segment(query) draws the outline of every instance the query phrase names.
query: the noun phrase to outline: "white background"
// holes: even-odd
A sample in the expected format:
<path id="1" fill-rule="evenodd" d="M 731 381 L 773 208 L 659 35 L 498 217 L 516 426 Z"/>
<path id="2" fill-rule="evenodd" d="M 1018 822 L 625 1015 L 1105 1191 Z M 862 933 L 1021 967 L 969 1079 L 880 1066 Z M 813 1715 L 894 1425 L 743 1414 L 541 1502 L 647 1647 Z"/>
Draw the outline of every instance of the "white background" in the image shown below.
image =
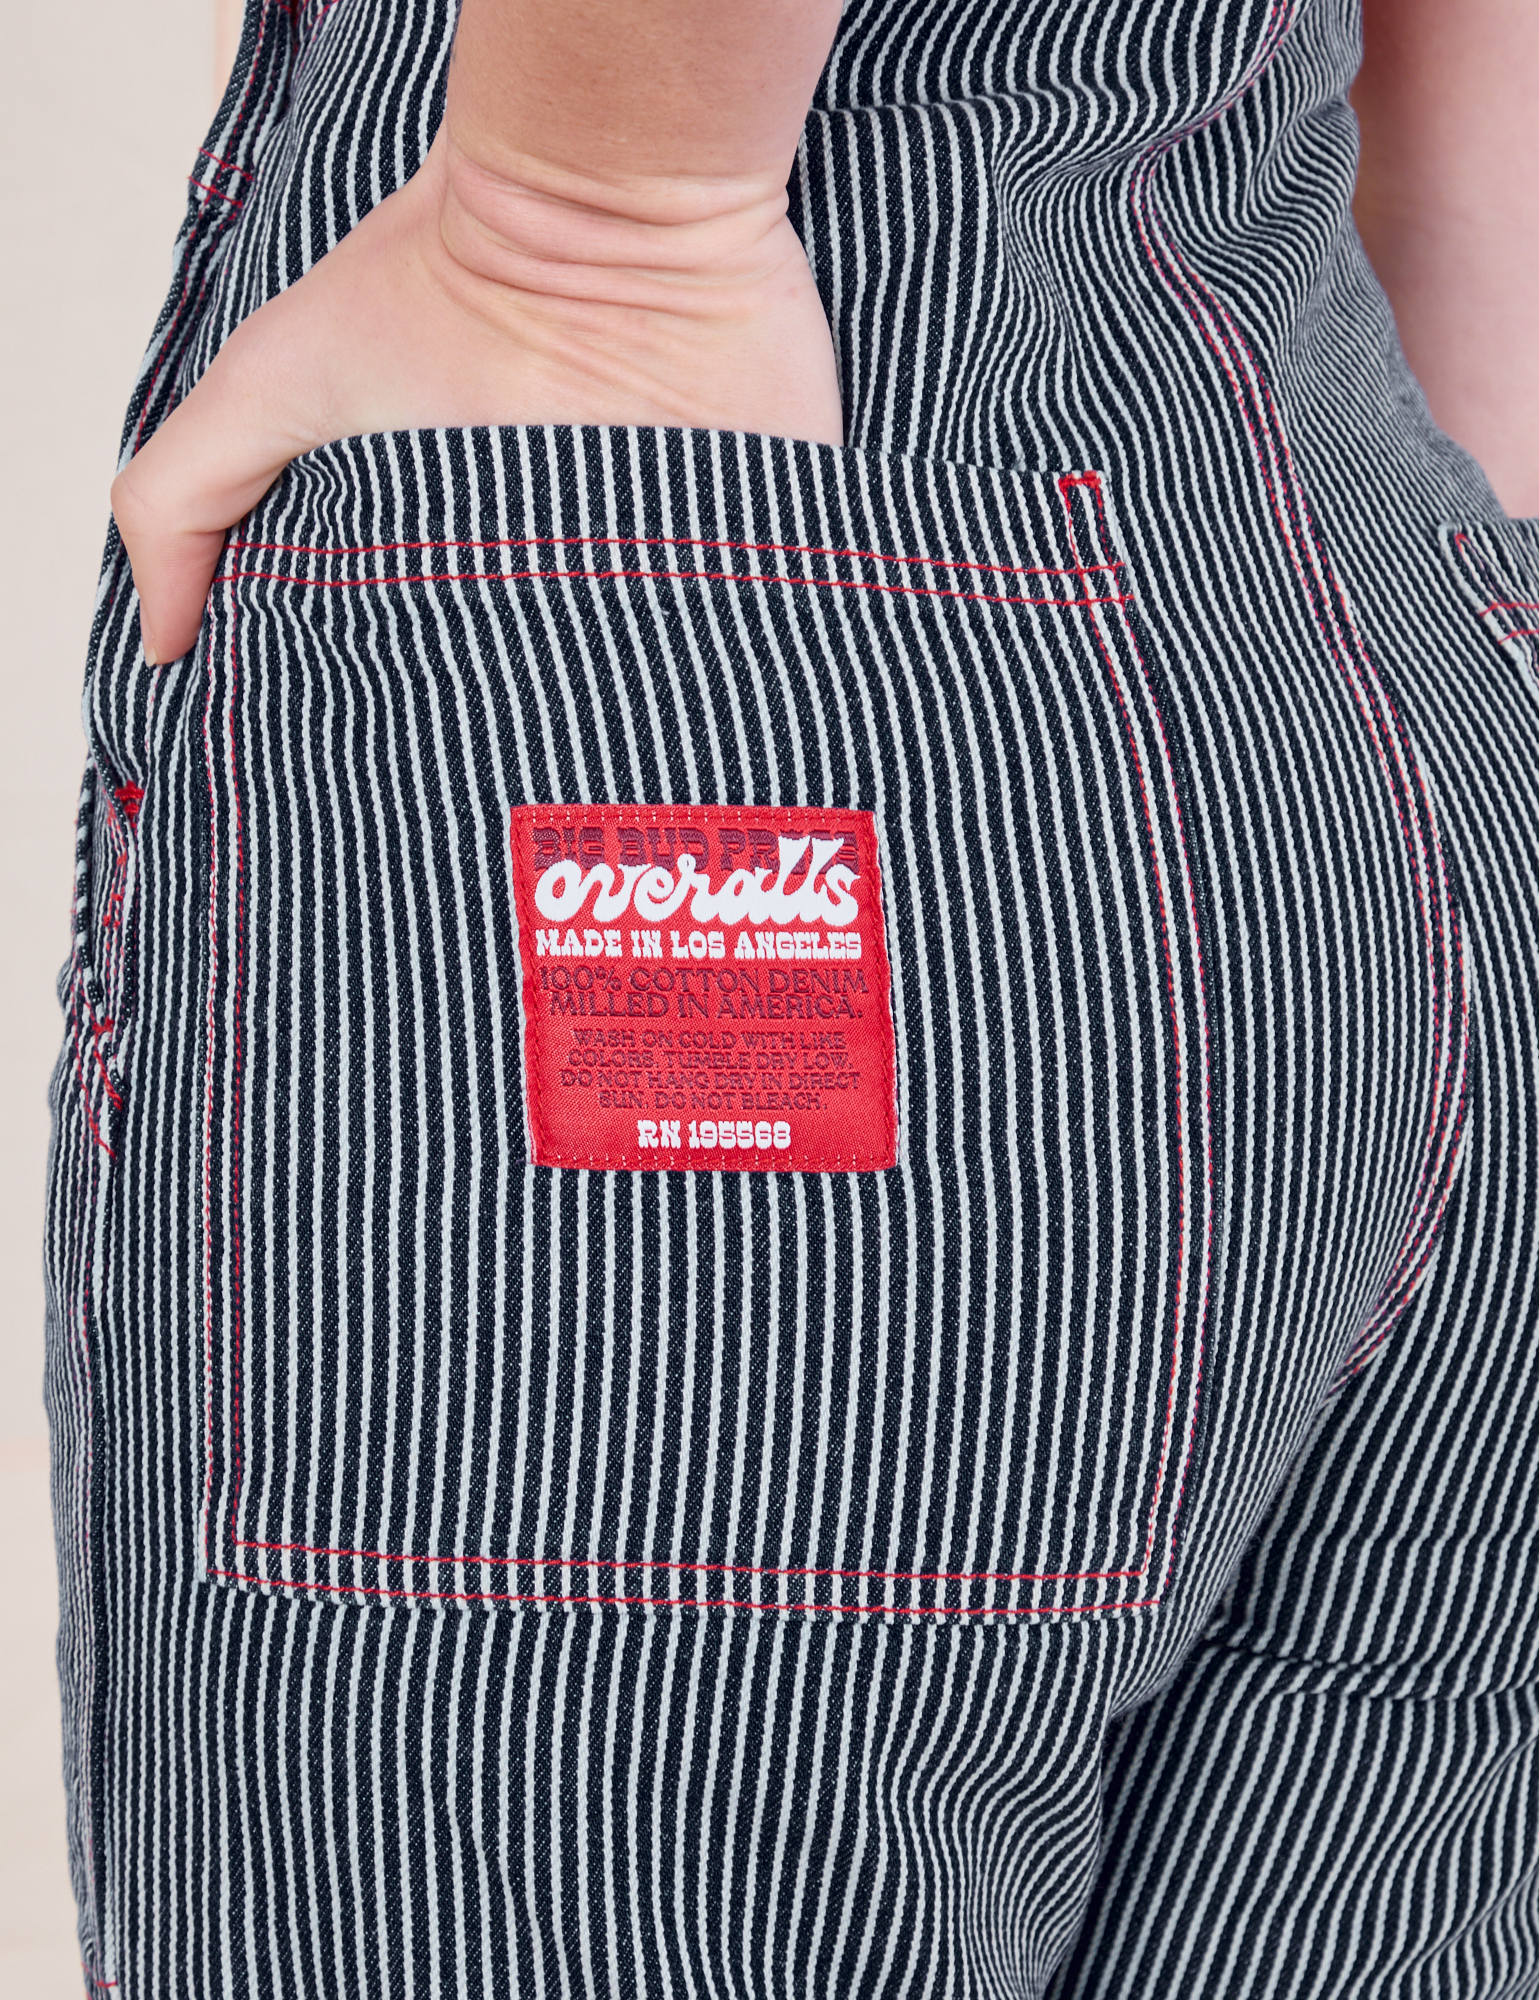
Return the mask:
<path id="1" fill-rule="evenodd" d="M 215 101 L 215 0 L 74 0 L 68 8 L 10 7 L 0 74 L 0 394 L 0 981 L 0 2000 L 77 2000 L 82 1991 L 66 1865 L 53 1649 L 58 1606 L 47 1498 L 42 1366 L 41 1203 L 47 1140 L 46 1085 L 61 1033 L 53 981 L 67 950 L 74 809 L 83 757 L 78 698 L 122 413 L 166 285 L 189 171 Z"/>

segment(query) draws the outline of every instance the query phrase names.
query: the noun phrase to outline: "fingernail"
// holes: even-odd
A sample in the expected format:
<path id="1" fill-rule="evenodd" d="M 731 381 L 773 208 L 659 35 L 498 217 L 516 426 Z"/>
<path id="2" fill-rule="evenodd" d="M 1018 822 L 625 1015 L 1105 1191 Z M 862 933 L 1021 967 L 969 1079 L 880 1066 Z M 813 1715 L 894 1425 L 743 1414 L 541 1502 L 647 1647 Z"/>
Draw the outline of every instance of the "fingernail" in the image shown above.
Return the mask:
<path id="1" fill-rule="evenodd" d="M 148 631 L 141 621 L 141 645 L 146 663 L 149 667 L 154 668 L 160 664 L 159 656 L 155 644 Z"/>

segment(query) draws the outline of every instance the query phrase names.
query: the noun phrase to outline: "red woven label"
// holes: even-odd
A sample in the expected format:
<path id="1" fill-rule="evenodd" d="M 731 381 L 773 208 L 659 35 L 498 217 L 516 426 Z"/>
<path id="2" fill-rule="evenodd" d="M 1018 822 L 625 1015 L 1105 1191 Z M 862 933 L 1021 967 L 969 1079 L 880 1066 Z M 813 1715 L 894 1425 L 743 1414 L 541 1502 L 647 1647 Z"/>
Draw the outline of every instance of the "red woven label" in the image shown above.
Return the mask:
<path id="1" fill-rule="evenodd" d="M 897 1159 L 894 1036 L 874 817 L 867 811 L 708 806 L 534 806 L 511 808 L 510 835 L 523 979 L 526 1091 L 533 1158 L 538 1164 L 616 1169 L 847 1171 L 892 1167 Z"/>

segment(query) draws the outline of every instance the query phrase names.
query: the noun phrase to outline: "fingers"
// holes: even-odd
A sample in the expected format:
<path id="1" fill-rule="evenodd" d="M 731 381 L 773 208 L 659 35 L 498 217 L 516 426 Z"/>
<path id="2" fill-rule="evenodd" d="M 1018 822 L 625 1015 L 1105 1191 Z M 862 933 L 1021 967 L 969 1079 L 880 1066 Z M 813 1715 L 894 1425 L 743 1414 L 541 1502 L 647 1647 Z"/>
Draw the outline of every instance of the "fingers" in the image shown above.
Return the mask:
<path id="1" fill-rule="evenodd" d="M 237 334 L 189 395 L 117 477 L 112 489 L 112 510 L 128 554 L 140 600 L 141 641 L 151 665 L 177 658 L 195 643 L 209 589 L 229 529 L 251 509 L 293 456 L 307 445 L 268 394 L 259 356 Z"/>

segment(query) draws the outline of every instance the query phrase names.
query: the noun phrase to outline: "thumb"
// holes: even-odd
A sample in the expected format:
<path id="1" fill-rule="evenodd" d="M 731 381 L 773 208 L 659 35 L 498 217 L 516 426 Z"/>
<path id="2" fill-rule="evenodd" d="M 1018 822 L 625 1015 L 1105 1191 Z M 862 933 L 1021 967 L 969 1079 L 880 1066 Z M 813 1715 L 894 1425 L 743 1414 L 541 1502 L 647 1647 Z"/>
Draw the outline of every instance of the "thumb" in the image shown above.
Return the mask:
<path id="1" fill-rule="evenodd" d="M 111 491 L 112 511 L 127 551 L 140 601 L 141 641 L 152 666 L 178 657 L 193 646 L 227 531 L 253 507 L 291 459 L 310 444 L 272 403 L 260 362 L 241 340 L 240 329 L 195 387 L 117 477 Z"/>

